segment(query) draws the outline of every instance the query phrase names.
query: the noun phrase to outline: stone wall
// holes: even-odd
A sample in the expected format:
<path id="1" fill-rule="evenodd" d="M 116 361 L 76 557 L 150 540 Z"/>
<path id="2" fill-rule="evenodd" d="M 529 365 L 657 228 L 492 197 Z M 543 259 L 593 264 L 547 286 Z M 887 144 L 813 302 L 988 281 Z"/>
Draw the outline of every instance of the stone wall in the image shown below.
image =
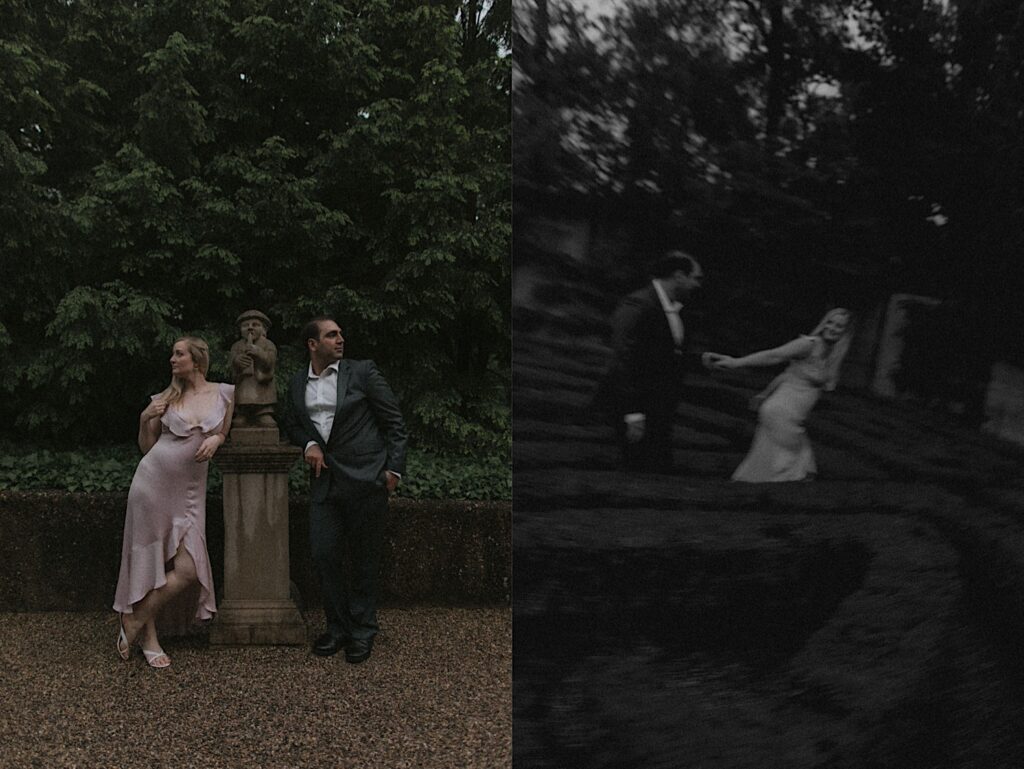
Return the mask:
<path id="1" fill-rule="evenodd" d="M 876 353 L 874 376 L 871 388 L 875 394 L 885 397 L 894 398 L 898 393 L 894 378 L 899 368 L 904 346 L 902 335 L 907 327 L 907 306 L 917 304 L 933 307 L 939 305 L 939 300 L 929 297 L 906 294 L 894 294 L 890 299 Z"/>
<path id="2" fill-rule="evenodd" d="M 1006 363 L 997 363 L 993 366 L 991 378 L 986 393 L 985 413 L 988 420 L 982 425 L 982 430 L 1024 446 L 1024 370 Z"/>
<path id="3" fill-rule="evenodd" d="M 0 611 L 94 611 L 111 608 L 118 572 L 127 493 L 0 492 Z M 397 498 L 392 500 L 386 525 L 382 585 L 385 605 L 509 605 L 511 588 L 511 503 L 503 502 L 416 501 Z M 300 608 L 319 608 L 319 591 L 312 574 L 309 558 L 307 498 L 291 498 L 289 527 L 291 576 Z M 223 536 L 222 499 L 211 496 L 208 502 L 207 540 L 217 591 L 223 583 Z"/>

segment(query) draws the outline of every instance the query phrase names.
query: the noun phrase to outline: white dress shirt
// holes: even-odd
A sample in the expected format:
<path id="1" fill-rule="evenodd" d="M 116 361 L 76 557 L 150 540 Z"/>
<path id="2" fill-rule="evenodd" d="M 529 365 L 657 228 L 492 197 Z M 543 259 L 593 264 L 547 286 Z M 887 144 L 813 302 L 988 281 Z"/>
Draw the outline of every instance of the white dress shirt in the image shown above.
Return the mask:
<path id="1" fill-rule="evenodd" d="M 657 295 L 664 311 L 677 349 L 682 347 L 684 336 L 684 328 L 679 314 L 684 305 L 676 301 L 670 300 L 661 283 L 656 279 L 652 281 Z"/>
<path id="2" fill-rule="evenodd" d="M 337 404 L 337 387 L 339 362 L 335 361 L 323 370 L 319 376 L 315 375 L 311 363 L 308 367 L 305 395 L 305 404 L 307 413 L 325 444 L 330 436 Z M 316 441 L 310 441 L 303 451 L 307 451 L 312 445 L 316 445 Z"/>
<path id="3" fill-rule="evenodd" d="M 331 433 L 337 405 L 337 376 L 340 362 L 336 361 L 324 369 L 319 376 L 314 374 L 311 363 L 308 369 L 305 396 L 305 403 L 308 414 L 318 433 L 326 443 Z M 309 441 L 304 449 L 304 455 L 312 446 L 317 445 L 315 441 Z M 386 471 L 400 479 L 402 475 L 393 471 Z"/>

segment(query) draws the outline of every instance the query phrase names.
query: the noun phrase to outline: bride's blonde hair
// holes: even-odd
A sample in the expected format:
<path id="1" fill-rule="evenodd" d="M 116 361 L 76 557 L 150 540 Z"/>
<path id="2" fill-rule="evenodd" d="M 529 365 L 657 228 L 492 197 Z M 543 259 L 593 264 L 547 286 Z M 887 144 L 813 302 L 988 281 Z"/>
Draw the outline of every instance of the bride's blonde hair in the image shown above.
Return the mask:
<path id="1" fill-rule="evenodd" d="M 810 334 L 812 336 L 820 336 L 826 324 L 836 316 L 842 315 L 847 318 L 847 325 L 841 337 L 833 345 L 824 362 L 825 370 L 825 378 L 824 389 L 830 391 L 836 388 L 839 376 L 839 369 L 848 351 L 853 335 L 853 315 L 848 309 L 837 307 L 828 311 Z"/>
<path id="2" fill-rule="evenodd" d="M 181 336 L 173 343 L 184 342 L 197 370 L 205 377 L 209 368 L 209 348 L 207 344 L 202 338 L 191 336 Z M 173 376 L 170 385 L 158 396 L 170 406 L 182 399 L 185 386 L 185 380 L 179 377 Z"/>

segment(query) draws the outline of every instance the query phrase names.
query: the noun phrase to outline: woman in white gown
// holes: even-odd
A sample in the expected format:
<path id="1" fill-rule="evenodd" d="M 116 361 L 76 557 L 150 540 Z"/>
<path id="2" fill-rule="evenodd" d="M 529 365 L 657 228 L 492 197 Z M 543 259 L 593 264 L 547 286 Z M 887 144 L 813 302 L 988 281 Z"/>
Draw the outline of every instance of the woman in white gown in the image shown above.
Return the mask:
<path id="1" fill-rule="evenodd" d="M 803 335 L 777 348 L 757 352 L 741 357 L 733 357 L 716 353 L 704 353 L 704 364 L 712 370 L 728 370 L 751 366 L 771 366 L 789 362 L 787 368 L 754 399 L 758 406 L 759 422 L 750 451 L 731 477 L 734 481 L 761 482 L 803 480 L 813 478 L 817 471 L 813 450 L 807 437 L 804 422 L 823 390 L 833 390 L 838 380 L 839 368 L 848 349 L 852 334 L 851 315 L 847 309 L 836 308 L 829 311 L 809 335 Z"/>

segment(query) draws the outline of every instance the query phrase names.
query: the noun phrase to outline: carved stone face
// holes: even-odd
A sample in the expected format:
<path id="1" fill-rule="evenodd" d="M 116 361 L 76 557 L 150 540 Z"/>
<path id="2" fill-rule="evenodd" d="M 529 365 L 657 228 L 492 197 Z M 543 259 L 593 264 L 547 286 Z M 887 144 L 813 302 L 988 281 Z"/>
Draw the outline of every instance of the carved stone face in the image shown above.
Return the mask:
<path id="1" fill-rule="evenodd" d="M 240 334 L 242 338 L 246 338 L 251 334 L 254 341 L 264 337 L 266 330 L 262 322 L 257 318 L 247 318 L 240 323 Z"/>

